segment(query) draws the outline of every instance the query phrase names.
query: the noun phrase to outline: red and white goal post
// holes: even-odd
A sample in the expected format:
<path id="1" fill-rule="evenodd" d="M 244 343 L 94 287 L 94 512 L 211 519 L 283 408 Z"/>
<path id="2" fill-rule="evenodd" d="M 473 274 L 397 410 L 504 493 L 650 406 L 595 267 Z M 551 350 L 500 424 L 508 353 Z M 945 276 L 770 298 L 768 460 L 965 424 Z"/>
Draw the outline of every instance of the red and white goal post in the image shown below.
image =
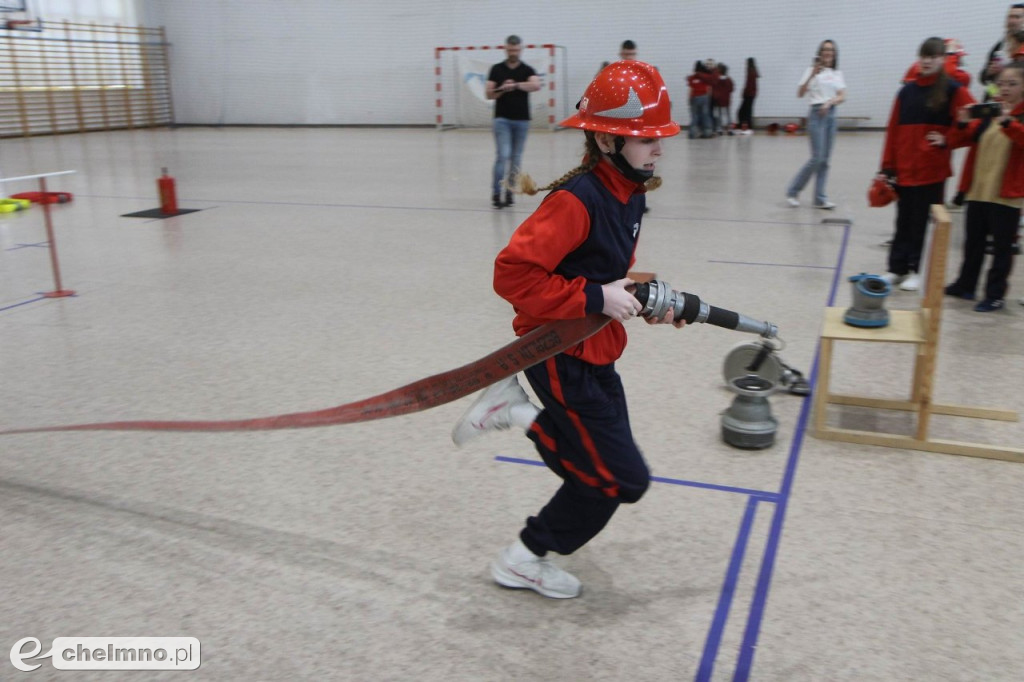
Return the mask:
<path id="1" fill-rule="evenodd" d="M 504 45 L 495 46 L 435 47 L 436 103 L 436 126 L 438 130 L 462 127 L 490 127 L 493 116 L 494 101 L 485 98 L 485 84 L 491 67 L 504 59 Z M 558 122 L 570 116 L 567 88 L 568 81 L 566 47 L 550 44 L 525 44 L 520 59 L 534 69 L 542 84 L 541 90 L 530 94 L 531 128 L 556 129 Z"/>

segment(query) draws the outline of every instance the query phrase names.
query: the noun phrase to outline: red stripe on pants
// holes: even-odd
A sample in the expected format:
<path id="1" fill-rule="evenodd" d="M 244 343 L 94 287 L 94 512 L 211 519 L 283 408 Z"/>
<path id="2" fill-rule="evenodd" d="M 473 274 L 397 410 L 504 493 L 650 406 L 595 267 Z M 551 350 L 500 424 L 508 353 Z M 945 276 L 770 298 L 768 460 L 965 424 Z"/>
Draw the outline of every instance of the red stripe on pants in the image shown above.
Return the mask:
<path id="1" fill-rule="evenodd" d="M 554 357 L 547 359 L 545 364 L 549 377 L 552 393 L 557 400 L 566 409 L 566 413 L 576 429 L 578 434 L 595 470 L 604 482 L 602 492 L 609 497 L 618 497 L 618 485 L 614 477 L 608 469 L 596 447 L 590 434 L 582 422 L 578 413 L 567 406 L 565 402 L 564 395 Z M 601 483 L 592 478 L 588 481 L 580 476 L 577 469 L 568 469 L 575 474 L 585 483 L 597 488 Z"/>

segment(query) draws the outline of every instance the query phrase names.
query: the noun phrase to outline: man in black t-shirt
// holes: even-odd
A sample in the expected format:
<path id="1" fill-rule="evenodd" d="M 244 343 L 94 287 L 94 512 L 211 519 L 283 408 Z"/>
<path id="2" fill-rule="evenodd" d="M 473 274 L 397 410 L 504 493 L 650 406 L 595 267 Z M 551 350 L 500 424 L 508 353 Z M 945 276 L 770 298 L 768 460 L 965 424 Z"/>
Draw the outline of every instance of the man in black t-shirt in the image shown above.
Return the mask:
<path id="1" fill-rule="evenodd" d="M 485 87 L 485 95 L 488 100 L 495 100 L 493 128 L 496 147 L 496 159 L 493 172 L 492 191 L 492 205 L 497 209 L 513 204 L 511 189 L 520 168 L 522 154 L 529 128 L 530 116 L 529 93 L 541 89 L 540 80 L 533 68 L 519 60 L 522 49 L 521 38 L 510 34 L 505 43 L 506 60 L 495 65 L 490 70 Z M 505 186 L 505 198 L 502 202 L 501 191 Z"/>

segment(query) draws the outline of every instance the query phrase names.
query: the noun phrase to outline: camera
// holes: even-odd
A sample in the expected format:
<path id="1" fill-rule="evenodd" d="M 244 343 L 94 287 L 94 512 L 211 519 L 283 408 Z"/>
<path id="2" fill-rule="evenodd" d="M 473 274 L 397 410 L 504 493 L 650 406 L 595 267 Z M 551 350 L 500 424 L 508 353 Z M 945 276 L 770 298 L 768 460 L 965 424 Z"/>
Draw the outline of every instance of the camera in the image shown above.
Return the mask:
<path id="1" fill-rule="evenodd" d="M 969 114 L 971 119 L 984 118 L 994 118 L 1002 115 L 1002 105 L 998 102 L 987 102 L 975 104 L 969 106 Z"/>

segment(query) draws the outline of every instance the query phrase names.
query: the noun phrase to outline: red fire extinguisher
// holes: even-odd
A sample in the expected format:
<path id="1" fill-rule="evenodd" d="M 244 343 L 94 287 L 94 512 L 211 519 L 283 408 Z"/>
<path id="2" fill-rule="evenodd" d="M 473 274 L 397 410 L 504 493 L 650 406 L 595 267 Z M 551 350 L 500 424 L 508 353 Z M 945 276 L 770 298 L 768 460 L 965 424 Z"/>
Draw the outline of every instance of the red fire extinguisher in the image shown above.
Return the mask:
<path id="1" fill-rule="evenodd" d="M 176 214 L 178 210 L 175 185 L 175 179 L 167 174 L 167 168 L 162 168 L 162 175 L 157 181 L 161 212 L 165 214 Z"/>

